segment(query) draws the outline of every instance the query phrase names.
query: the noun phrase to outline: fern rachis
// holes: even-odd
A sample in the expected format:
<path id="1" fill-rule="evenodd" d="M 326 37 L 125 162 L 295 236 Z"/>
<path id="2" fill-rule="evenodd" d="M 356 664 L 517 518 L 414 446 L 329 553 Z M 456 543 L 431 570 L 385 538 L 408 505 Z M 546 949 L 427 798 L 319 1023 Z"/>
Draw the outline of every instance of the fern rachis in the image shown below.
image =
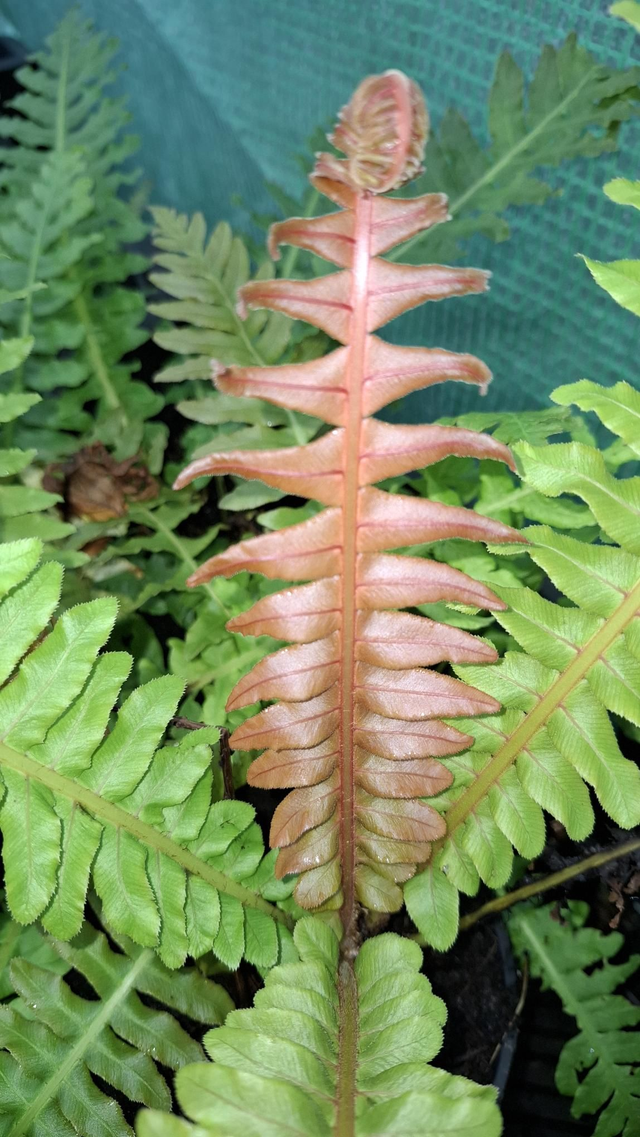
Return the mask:
<path id="1" fill-rule="evenodd" d="M 478 1085 L 428 1065 L 440 1048 L 446 1008 L 433 994 L 427 977 L 420 973 L 422 957 L 416 945 L 390 933 L 365 942 L 354 962 L 339 963 L 338 939 L 318 918 L 306 917 L 297 923 L 294 933 L 295 950 L 288 962 L 271 970 L 251 1009 L 231 1013 L 223 1027 L 206 1035 L 205 1046 L 213 1061 L 183 1067 L 176 1079 L 177 1096 L 184 1113 L 195 1125 L 154 1111 L 139 1114 L 137 1130 L 140 1137 L 284 1137 L 370 1137 L 386 1134 L 402 1137 L 499 1137 L 501 1124 L 493 1087 Z"/>

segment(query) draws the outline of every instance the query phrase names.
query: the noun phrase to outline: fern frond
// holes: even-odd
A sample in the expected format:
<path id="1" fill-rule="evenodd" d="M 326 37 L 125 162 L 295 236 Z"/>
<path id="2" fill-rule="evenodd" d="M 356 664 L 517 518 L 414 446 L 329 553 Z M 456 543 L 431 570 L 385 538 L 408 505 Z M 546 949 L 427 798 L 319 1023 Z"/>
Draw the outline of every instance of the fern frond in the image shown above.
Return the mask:
<path id="1" fill-rule="evenodd" d="M 561 821 L 572 838 L 580 841 L 592 830 L 594 819 L 587 786 L 591 786 L 604 809 L 620 827 L 629 828 L 640 822 L 640 769 L 620 752 L 608 711 L 640 725 L 640 477 L 616 478 L 610 473 L 599 450 L 574 441 L 538 447 L 523 442 L 515 446 L 526 485 L 553 499 L 564 493 L 575 495 L 587 504 L 604 535 L 603 543 L 589 544 L 545 526 L 526 528 L 528 554 L 567 599 L 558 605 L 527 588 L 493 588 L 510 610 L 496 613 L 496 619 L 523 650 L 509 653 L 494 667 L 456 666 L 456 674 L 502 702 L 506 709 L 498 716 L 459 723 L 475 740 L 470 752 L 445 762 L 454 778 L 452 789 L 432 803 L 442 811 L 447 830 L 428 869 L 406 885 L 405 898 L 410 914 L 429 943 L 445 950 L 457 935 L 458 889 L 473 896 L 482 880 L 493 889 L 505 884 L 511 871 L 512 847 L 528 859 L 540 854 L 546 837 L 542 809 Z M 551 398 L 563 405 L 573 401 L 596 412 L 611 430 L 624 438 L 637 438 L 638 395 L 623 383 L 608 391 L 585 382 L 558 389 Z"/>
<path id="2" fill-rule="evenodd" d="M 483 148 L 458 110 L 448 109 L 430 145 L 427 172 L 417 181 L 417 192 L 440 191 L 447 193 L 452 221 L 446 228 L 415 236 L 390 259 L 418 260 L 427 254 L 446 260 L 459 255 L 459 243 L 478 231 L 498 242 L 509 237 L 509 227 L 503 215 L 510 206 L 544 203 L 555 190 L 541 175 L 541 167 L 554 166 L 578 157 L 593 157 L 615 149 L 619 125 L 637 113 L 639 68 L 618 71 L 599 64 L 571 33 L 559 49 L 546 44 L 527 88 L 522 70 L 507 50 L 499 56 L 489 97 L 488 130 L 492 142 L 488 150 Z"/>
<path id="3" fill-rule="evenodd" d="M 0 603 L 0 678 L 6 682 L 0 693 L 0 772 L 5 792 L 0 813 L 7 900 L 14 919 L 27 924 L 40 917 L 46 930 L 60 939 L 70 939 L 80 930 L 90 876 L 101 900 L 107 925 L 143 946 L 156 948 L 167 967 L 180 966 L 188 953 L 195 958 L 212 949 L 227 966 L 236 966 L 243 955 L 261 967 L 273 966 L 280 951 L 277 925 L 289 921 L 263 897 L 286 898 L 291 888 L 273 880 L 272 859 L 264 862 L 262 837 L 251 807 L 240 801 L 211 801 L 211 751 L 220 733 L 213 729 L 189 733 L 179 743 L 157 748 L 181 696 L 184 683 L 174 676 L 154 680 L 129 694 L 106 735 L 112 711 L 131 666 L 130 656 L 121 652 L 98 655 L 112 628 L 117 602 L 106 597 L 70 608 L 47 630 L 58 601 L 63 570 L 54 562 L 38 567 L 39 542 L 28 540 L 0 546 L 0 578 L 6 592 Z"/>
<path id="4" fill-rule="evenodd" d="M 138 1115 L 137 1137 L 176 1137 L 193 1133 L 231 1137 L 282 1137 L 283 1133 L 317 1137 L 412 1134 L 416 1137 L 441 1137 L 445 1134 L 497 1137 L 502 1128 L 493 1087 L 481 1086 L 427 1065 L 440 1050 L 446 1010 L 442 1001 L 433 995 L 428 979 L 420 971 L 423 956 L 415 944 L 389 933 L 366 942 L 354 963 L 343 962 L 338 972 L 338 942 L 332 931 L 317 918 L 305 917 L 294 930 L 295 960 L 272 969 L 251 1010 L 231 1012 L 222 1028 L 208 1033 L 204 1042 L 213 1063 L 187 1066 L 178 1073 L 176 1083 L 179 1104 L 196 1126 L 153 1112 Z"/>
<path id="5" fill-rule="evenodd" d="M 487 367 L 475 358 L 439 350 L 396 347 L 371 334 L 395 316 L 425 301 L 485 291 L 487 275 L 477 270 L 392 265 L 380 256 L 401 240 L 447 219 L 446 198 L 441 194 L 409 199 L 382 196 L 415 174 L 426 131 L 426 113 L 420 90 L 398 71 L 364 80 L 343 112 L 334 138 L 348 158 L 320 155 L 312 181 L 340 210 L 315 219 L 292 218 L 273 227 L 269 244 L 275 253 L 281 243 L 312 250 L 342 270 L 312 281 L 258 280 L 241 285 L 239 311 L 265 309 L 307 320 L 343 345 L 319 360 L 275 367 L 235 366 L 221 370 L 216 381 L 224 394 L 255 397 L 322 418 L 335 428 L 309 445 L 279 450 L 224 450 L 193 461 L 176 482 L 176 489 L 202 475 L 230 472 L 328 506 L 298 525 L 244 541 L 206 561 L 189 580 L 194 585 L 247 570 L 272 579 L 311 583 L 271 595 L 228 623 L 229 630 L 271 636 L 297 644 L 263 660 L 235 686 L 227 705 L 230 711 L 264 700 L 284 699 L 236 728 L 230 742 L 238 750 L 265 750 L 248 771 L 251 785 L 294 789 L 275 811 L 270 842 L 279 849 L 277 874 L 300 873 L 294 896 L 301 906 L 341 908 L 348 941 L 356 932 L 357 904 L 386 912 L 402 906 L 400 883 L 410 877 L 444 829 L 439 815 L 423 800 L 448 785 L 451 776 L 437 758 L 462 749 L 469 737 L 439 721 L 442 716 L 486 713 L 498 708 L 497 701 L 423 666 L 449 659 L 495 659 L 494 649 L 459 630 L 386 610 L 445 600 L 491 608 L 497 604 L 494 593 L 462 573 L 432 561 L 383 555 L 385 550 L 456 537 L 482 541 L 521 541 L 510 527 L 472 511 L 372 488 L 376 483 L 455 454 L 512 463 L 508 448 L 493 438 L 460 428 L 390 426 L 372 415 L 400 394 L 451 378 L 483 386 L 491 379 Z"/>
<path id="6" fill-rule="evenodd" d="M 279 359 L 287 346 L 290 323 L 284 315 L 255 313 L 245 326 L 236 313 L 236 297 L 238 288 L 247 283 L 251 275 L 249 255 L 241 238 L 234 236 L 228 224 L 222 221 L 208 237 L 204 217 L 199 213 L 190 218 L 171 209 L 156 207 L 151 210 L 155 224 L 154 241 L 157 251 L 153 261 L 165 272 L 152 274 L 150 279 L 159 289 L 175 299 L 150 306 L 152 313 L 179 326 L 156 333 L 155 340 L 160 346 L 173 353 L 189 357 L 185 364 L 172 367 L 158 376 L 160 382 L 210 378 L 212 357 L 225 365 L 236 362 L 241 365 L 272 363 Z"/>
<path id="7" fill-rule="evenodd" d="M 141 295 L 120 285 L 145 266 L 146 260 L 126 247 L 144 237 L 146 230 L 131 202 L 119 196 L 119 191 L 135 184 L 140 176 L 121 165 L 136 149 L 136 140 L 124 131 L 129 118 L 122 100 L 108 97 L 115 46 L 72 10 L 48 40 L 45 48 L 17 73 L 24 90 L 7 105 L 13 113 L 0 119 L 0 134 L 16 143 L 3 151 L 0 209 L 7 244 L 14 228 L 24 224 L 25 205 L 36 186 L 43 184 L 52 201 L 40 201 L 41 209 L 56 210 L 57 202 L 49 174 L 77 165 L 76 214 L 60 218 L 55 290 L 35 299 L 21 330 L 36 334 L 36 348 L 23 373 L 26 386 L 45 395 L 69 388 L 65 394 L 32 411 L 19 434 L 29 443 L 35 442 L 42 456 L 57 457 L 77 447 L 77 434 L 101 439 L 124 457 L 138 449 L 144 436 L 149 446 L 159 430 L 143 424 L 163 406 L 159 395 L 131 379 L 136 364 L 121 359 L 147 339 L 140 327 L 145 305 Z M 47 268 L 49 260 L 36 231 L 21 236 L 18 254 L 25 263 L 24 270 L 8 270 L 26 284 L 39 257 Z M 83 210 L 79 208 L 80 183 L 83 191 Z M 51 283 L 41 267 L 39 278 Z M 0 261 L 0 282 L 6 270 Z M 14 329 L 10 310 L 7 327 Z"/>
<path id="8" fill-rule="evenodd" d="M 148 311 L 170 324 L 154 333 L 154 342 L 183 360 L 167 365 L 156 377 L 157 382 L 166 383 L 187 380 L 211 380 L 212 360 L 216 360 L 213 369 L 233 364 L 241 366 L 275 364 L 284 357 L 290 343 L 292 322 L 282 313 L 253 312 L 246 321 L 241 320 L 236 309 L 237 291 L 251 279 L 250 259 L 245 243 L 222 221 L 209 236 L 201 213 L 190 218 L 168 208 L 153 208 L 155 263 L 163 271 L 150 274 L 151 283 L 174 299 L 151 304 Z M 268 407 L 259 399 L 239 400 L 215 393 L 179 403 L 177 408 L 191 421 L 219 427 L 229 423 L 245 424 L 249 429 L 220 432 L 217 442 L 230 447 L 249 446 L 257 448 L 306 443 L 318 431 L 319 421 L 288 410 Z M 254 279 L 263 281 L 273 277 L 273 267 L 266 261 Z M 195 458 L 212 447 L 210 443 L 195 451 Z M 263 498 L 258 505 L 282 495 Z"/>
<path id="9" fill-rule="evenodd" d="M 22 190 L 40 167 L 43 151 L 66 149 L 83 153 L 92 166 L 91 173 L 109 179 L 114 191 L 137 178 L 115 166 L 132 156 L 137 147 L 136 138 L 122 135 L 130 119 L 123 99 L 110 97 L 108 91 L 115 77 L 113 67 L 117 43 L 99 32 L 74 7 L 45 41 L 45 47 L 34 54 L 15 75 L 23 90 L 4 106 L 13 113 L 0 117 L 0 134 L 14 143 L 3 155 L 4 168 L 0 184 L 7 191 Z"/>
<path id="10" fill-rule="evenodd" d="M 636 1133 L 640 1108 L 640 1032 L 628 1029 L 640 1026 L 640 1008 L 614 991 L 640 968 L 640 956 L 633 955 L 623 963 L 610 963 L 623 946 L 623 937 L 618 931 L 605 935 L 593 928 L 583 926 L 589 913 L 586 905 L 573 902 L 557 918 L 552 905 L 541 908 L 519 907 L 509 920 L 509 929 L 515 951 L 528 958 L 531 974 L 542 981 L 543 988 L 552 988 L 561 1000 L 565 1012 L 576 1020 L 580 1032 L 565 1045 L 560 1055 L 555 1077 L 558 1091 L 573 1098 L 571 1113 L 576 1118 L 599 1113 L 594 1137 L 632 1137 Z"/>
<path id="11" fill-rule="evenodd" d="M 150 949 L 141 949 L 122 937 L 119 942 L 122 951 L 116 954 L 103 934 L 88 926 L 70 945 L 47 939 L 33 930 L 39 941 L 30 945 L 30 959 L 15 954 L 9 966 L 10 984 L 15 997 L 0 1006 L 0 1132 L 35 1136 L 44 1131 L 85 1136 L 125 1137 L 132 1133 L 120 1106 L 92 1079 L 92 1074 L 129 1101 L 160 1109 L 171 1107 L 171 1093 L 159 1066 L 174 1070 L 205 1057 L 199 1044 L 182 1026 L 171 1011 L 207 1026 L 221 1025 L 233 1005 L 225 990 L 192 967 L 181 970 L 179 977 L 165 968 Z M 93 996 L 90 1000 L 76 993 L 63 977 L 71 969 L 89 983 Z M 36 963 L 38 948 L 40 956 L 51 953 L 44 967 Z M 154 1000 L 151 1007 L 138 995 Z"/>
<path id="12" fill-rule="evenodd" d="M 77 265 L 88 248 L 102 239 L 99 233 L 75 234 L 75 228 L 93 211 L 92 184 L 81 156 L 77 153 L 53 153 L 41 164 L 23 197 L 16 203 L 14 217 L 3 225 L 2 242 L 10 260 L 0 264 L 2 284 L 9 289 L 25 289 L 31 294 L 36 280 L 46 284 L 46 290 L 28 296 L 25 303 L 19 306 L 19 322 L 8 304 L 2 312 L 2 320 L 7 325 L 18 323 L 23 336 L 35 330 L 35 355 L 45 355 L 76 348 L 78 338 L 77 329 L 58 317 L 80 291 L 80 284 L 69 278 L 69 271 Z"/>

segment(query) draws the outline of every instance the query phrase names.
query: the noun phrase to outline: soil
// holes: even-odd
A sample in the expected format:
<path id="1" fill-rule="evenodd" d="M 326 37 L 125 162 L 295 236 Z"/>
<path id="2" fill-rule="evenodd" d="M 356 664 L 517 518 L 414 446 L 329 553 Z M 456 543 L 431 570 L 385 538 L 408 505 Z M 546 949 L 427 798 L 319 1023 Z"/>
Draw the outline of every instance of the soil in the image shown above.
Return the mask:
<path id="1" fill-rule="evenodd" d="M 481 1083 L 491 1083 L 497 1053 L 513 1022 L 520 992 L 509 944 L 502 925 L 497 923 L 480 923 L 459 937 L 453 948 L 445 954 L 425 950 L 424 970 L 431 982 L 434 992 L 444 1000 L 448 1013 L 444 1036 L 444 1046 L 433 1064 Z"/>

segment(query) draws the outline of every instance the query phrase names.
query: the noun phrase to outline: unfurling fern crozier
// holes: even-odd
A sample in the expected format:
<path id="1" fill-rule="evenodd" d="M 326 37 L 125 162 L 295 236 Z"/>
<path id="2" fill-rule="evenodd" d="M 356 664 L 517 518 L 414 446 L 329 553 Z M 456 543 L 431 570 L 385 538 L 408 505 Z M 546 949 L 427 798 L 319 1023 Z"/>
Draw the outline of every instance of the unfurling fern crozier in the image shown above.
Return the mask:
<path id="1" fill-rule="evenodd" d="M 422 230 L 447 220 L 447 199 L 439 193 L 404 199 L 384 197 L 418 173 L 429 123 L 420 90 L 400 72 L 366 78 L 342 113 L 332 141 L 347 158 L 319 154 L 311 182 L 340 209 L 323 217 L 291 219 L 273 226 L 268 243 L 275 257 L 282 242 L 308 249 L 337 265 L 341 271 L 309 281 L 279 279 L 252 282 L 239 290 L 239 309 L 269 308 L 316 325 L 341 345 L 326 357 L 298 365 L 217 369 L 216 384 L 226 394 L 252 396 L 323 418 L 334 428 L 309 445 L 277 451 L 229 451 L 195 460 L 176 481 L 178 489 L 202 474 L 235 473 L 320 502 L 326 508 L 304 523 L 238 543 L 206 562 L 189 578 L 192 585 L 245 570 L 303 585 L 267 596 L 227 626 L 248 635 L 268 635 L 294 643 L 259 662 L 235 687 L 228 709 L 280 699 L 242 724 L 230 739 L 235 748 L 264 751 L 248 770 L 251 785 L 293 789 L 274 812 L 270 842 L 279 849 L 278 874 L 299 873 L 295 897 L 304 908 L 341 908 L 344 928 L 352 929 L 358 902 L 375 911 L 397 910 L 403 901 L 399 885 L 411 877 L 445 829 L 440 815 L 424 800 L 448 787 L 452 776 L 437 759 L 464 749 L 471 739 L 440 718 L 493 713 L 500 706 L 491 696 L 427 667 L 442 662 L 492 661 L 494 649 L 461 630 L 396 610 L 442 600 L 498 610 L 505 606 L 488 588 L 449 566 L 419 557 L 391 555 L 386 551 L 447 538 L 510 542 L 524 539 L 510 527 L 469 510 L 373 488 L 382 480 L 458 454 L 513 463 L 508 449 L 493 438 L 459 427 L 391 425 L 372 417 L 382 406 L 407 393 L 450 378 L 486 387 L 491 374 L 479 359 L 438 349 L 397 347 L 372 334 L 382 325 L 421 302 L 485 291 L 489 274 L 475 269 L 395 264 L 380 256 Z"/>

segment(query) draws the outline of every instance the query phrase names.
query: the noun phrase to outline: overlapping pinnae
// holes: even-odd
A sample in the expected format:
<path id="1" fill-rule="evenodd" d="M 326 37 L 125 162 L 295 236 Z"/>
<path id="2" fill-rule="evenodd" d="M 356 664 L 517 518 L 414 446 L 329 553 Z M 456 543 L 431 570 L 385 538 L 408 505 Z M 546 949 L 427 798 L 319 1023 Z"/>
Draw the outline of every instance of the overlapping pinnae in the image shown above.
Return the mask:
<path id="1" fill-rule="evenodd" d="M 274 254 L 283 242 L 311 250 L 340 267 L 340 272 L 309 281 L 265 280 L 245 284 L 239 291 L 239 309 L 269 308 L 320 326 L 341 345 L 327 357 L 300 365 L 215 369 L 218 389 L 233 395 L 252 395 L 323 418 L 335 428 L 309 445 L 277 451 L 227 451 L 194 461 L 177 480 L 178 487 L 205 473 L 233 472 L 315 500 L 328 507 L 300 525 L 241 542 L 209 560 L 190 578 L 193 584 L 247 570 L 303 585 L 270 595 L 228 625 L 233 631 L 272 636 L 294 643 L 261 661 L 233 690 L 228 706 L 236 708 L 262 700 L 282 700 L 243 723 L 231 738 L 235 748 L 264 751 L 249 770 L 249 782 L 266 787 L 295 787 L 274 812 L 270 843 L 280 849 L 277 872 L 300 874 L 294 895 L 302 906 L 341 909 L 344 926 L 353 931 L 357 902 L 380 911 L 396 910 L 402 902 L 400 886 L 430 854 L 430 843 L 444 832 L 442 818 L 424 799 L 447 787 L 452 777 L 438 759 L 465 748 L 470 737 L 440 719 L 497 711 L 496 699 L 428 666 L 445 661 L 474 662 L 496 658 L 492 648 L 460 630 L 392 610 L 443 600 L 494 608 L 503 606 L 489 589 L 449 566 L 415 557 L 390 555 L 385 551 L 450 537 L 507 542 L 523 539 L 508 526 L 468 510 L 374 488 L 379 481 L 455 454 L 512 462 L 508 449 L 493 438 L 453 426 L 392 426 L 371 416 L 385 404 L 410 391 L 452 378 L 485 386 L 491 374 L 477 358 L 437 349 L 396 347 L 373 335 L 377 328 L 421 302 L 485 291 L 488 274 L 475 269 L 393 264 L 380 256 L 404 239 L 448 219 L 446 197 L 437 193 L 407 200 L 379 196 L 416 174 L 426 134 L 426 110 L 416 86 L 396 71 L 365 80 L 343 113 L 333 141 L 348 154 L 345 161 L 321 155 L 311 181 L 340 208 L 337 212 L 311 219 L 293 218 L 272 227 L 269 246 Z"/>

